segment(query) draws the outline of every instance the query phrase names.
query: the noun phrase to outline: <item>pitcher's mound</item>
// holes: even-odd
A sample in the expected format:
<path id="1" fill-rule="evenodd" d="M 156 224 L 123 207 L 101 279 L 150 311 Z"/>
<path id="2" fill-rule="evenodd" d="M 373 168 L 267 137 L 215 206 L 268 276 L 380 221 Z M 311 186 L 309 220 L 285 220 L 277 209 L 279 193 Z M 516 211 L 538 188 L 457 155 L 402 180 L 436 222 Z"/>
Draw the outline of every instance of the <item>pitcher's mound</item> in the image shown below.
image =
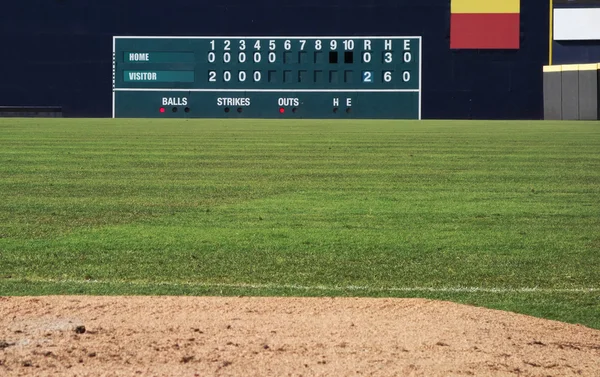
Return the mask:
<path id="1" fill-rule="evenodd" d="M 49 297 L 0 297 L 0 375 L 97 376 L 425 376 L 600 376 L 600 332 L 586 327 L 539 319 L 517 314 L 445 302 L 415 299 L 317 298 L 124 297 L 53 296 Z"/>

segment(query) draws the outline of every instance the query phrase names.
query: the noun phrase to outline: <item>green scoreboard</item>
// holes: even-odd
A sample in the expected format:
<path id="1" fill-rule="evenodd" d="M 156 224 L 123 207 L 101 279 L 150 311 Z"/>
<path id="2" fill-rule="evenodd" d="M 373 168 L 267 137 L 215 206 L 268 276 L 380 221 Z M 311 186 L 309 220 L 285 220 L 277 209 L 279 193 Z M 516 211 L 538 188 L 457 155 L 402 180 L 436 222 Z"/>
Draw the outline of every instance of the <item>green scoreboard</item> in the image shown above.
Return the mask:
<path id="1" fill-rule="evenodd" d="M 394 36 L 302 37 L 210 37 L 115 36 L 113 40 L 113 118 L 316 118 L 421 119 L 421 72 L 422 38 L 417 36 L 410 37 Z"/>

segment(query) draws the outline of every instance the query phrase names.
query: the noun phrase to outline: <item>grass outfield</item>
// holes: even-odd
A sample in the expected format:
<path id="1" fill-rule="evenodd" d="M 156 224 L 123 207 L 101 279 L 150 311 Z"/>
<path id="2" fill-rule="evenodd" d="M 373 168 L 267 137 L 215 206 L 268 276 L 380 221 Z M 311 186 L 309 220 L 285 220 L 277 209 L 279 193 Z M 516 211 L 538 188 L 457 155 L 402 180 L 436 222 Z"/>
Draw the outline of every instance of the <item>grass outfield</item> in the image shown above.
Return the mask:
<path id="1" fill-rule="evenodd" d="M 25 119 L 0 118 L 0 295 L 81 294 L 319 295 L 421 297 L 458 301 L 600 328 L 600 124 L 596 122 L 358 121 L 201 120 Z"/>

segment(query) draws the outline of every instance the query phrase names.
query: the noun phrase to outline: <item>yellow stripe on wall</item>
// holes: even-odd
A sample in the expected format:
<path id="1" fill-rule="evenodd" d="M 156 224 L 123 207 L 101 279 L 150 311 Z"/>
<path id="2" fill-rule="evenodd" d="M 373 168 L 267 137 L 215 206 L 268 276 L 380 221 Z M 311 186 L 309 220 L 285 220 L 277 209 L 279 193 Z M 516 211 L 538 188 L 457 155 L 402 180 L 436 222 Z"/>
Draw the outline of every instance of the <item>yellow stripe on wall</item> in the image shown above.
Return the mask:
<path id="1" fill-rule="evenodd" d="M 597 70 L 598 63 L 593 63 L 591 64 L 579 64 L 578 69 L 578 70 L 582 71 L 587 70 Z"/>
<path id="2" fill-rule="evenodd" d="M 579 65 L 577 64 L 564 64 L 566 65 L 562 65 L 562 70 L 563 72 L 568 71 L 566 72 L 573 71 L 578 71 L 579 69 Z"/>
<path id="3" fill-rule="evenodd" d="M 451 13 L 520 13 L 520 0 L 451 0 Z"/>
<path id="4" fill-rule="evenodd" d="M 547 66 L 543 66 L 543 72 L 561 72 L 562 70 L 562 66 L 560 65 L 555 65 L 553 66 L 549 65 Z"/>
<path id="5" fill-rule="evenodd" d="M 550 10 L 549 15 L 549 53 L 548 64 L 551 65 L 553 64 L 553 0 L 549 0 L 550 4 L 549 5 Z"/>

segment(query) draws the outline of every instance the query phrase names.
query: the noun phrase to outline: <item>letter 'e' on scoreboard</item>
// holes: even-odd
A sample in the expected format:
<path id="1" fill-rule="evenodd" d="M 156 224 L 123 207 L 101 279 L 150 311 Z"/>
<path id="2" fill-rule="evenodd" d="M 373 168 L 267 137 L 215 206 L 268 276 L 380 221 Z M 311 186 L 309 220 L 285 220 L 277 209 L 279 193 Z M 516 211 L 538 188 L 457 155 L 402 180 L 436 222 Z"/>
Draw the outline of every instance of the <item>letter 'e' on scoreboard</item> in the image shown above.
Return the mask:
<path id="1" fill-rule="evenodd" d="M 374 119 L 421 119 L 422 41 L 421 36 L 403 37 L 399 36 L 297 37 L 209 37 L 164 37 L 158 36 L 126 37 L 115 36 L 113 40 L 113 118 L 305 118 L 340 119 L 351 118 Z"/>

